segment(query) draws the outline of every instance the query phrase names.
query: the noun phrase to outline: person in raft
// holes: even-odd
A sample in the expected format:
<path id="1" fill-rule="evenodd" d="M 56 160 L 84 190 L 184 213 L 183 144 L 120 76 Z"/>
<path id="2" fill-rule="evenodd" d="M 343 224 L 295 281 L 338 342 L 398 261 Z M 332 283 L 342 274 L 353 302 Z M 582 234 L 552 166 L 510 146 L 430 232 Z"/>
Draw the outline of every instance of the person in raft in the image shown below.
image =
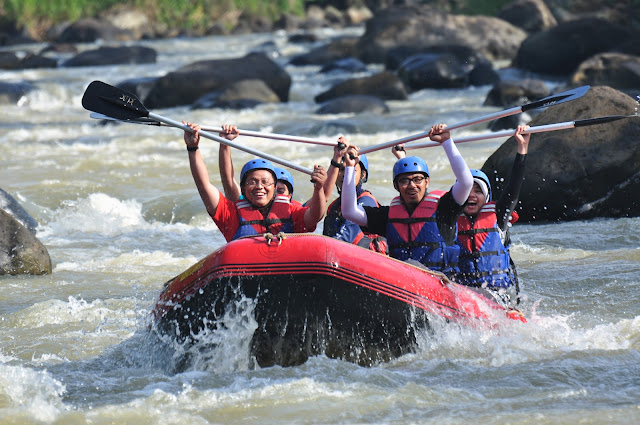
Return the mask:
<path id="1" fill-rule="evenodd" d="M 341 193 L 344 177 L 344 167 L 342 160 L 349 146 L 349 141 L 341 135 L 334 149 L 334 153 L 327 174 L 327 180 L 325 184 L 325 196 L 329 200 L 334 184 L 339 194 L 338 198 L 329 205 L 324 222 L 323 231 L 324 235 L 382 253 L 388 254 L 386 238 L 378 235 L 369 233 L 367 228 L 362 228 L 357 224 L 347 219 L 342 215 L 341 200 Z M 379 203 L 370 191 L 363 189 L 362 184 L 368 181 L 369 173 L 369 164 L 365 155 L 360 155 L 354 170 L 357 202 L 358 206 L 378 207 Z"/>
<path id="2" fill-rule="evenodd" d="M 355 165 L 359 159 L 356 147 L 350 147 L 344 158 L 346 167 L 342 192 L 342 212 L 345 217 L 361 226 L 367 226 L 370 232 L 386 236 L 389 247 L 389 252 L 392 257 L 412 263 L 418 263 L 432 270 L 443 272 L 448 276 L 458 271 L 457 265 L 459 248 L 455 243 L 457 218 L 461 214 L 473 184 L 473 179 L 469 169 L 450 136 L 445 124 L 438 124 L 431 127 L 429 134 L 430 139 L 441 144 L 444 149 L 457 180 L 448 192 L 438 191 L 427 192 L 429 184 L 429 172 L 426 162 L 419 157 L 411 156 L 397 160 L 393 168 L 393 185 L 400 195 L 393 199 L 390 206 L 368 207 L 359 207 L 356 202 L 355 177 Z"/>
<path id="3" fill-rule="evenodd" d="M 200 126 L 192 123 L 186 123 L 194 132 L 184 131 L 184 140 L 187 148 L 192 176 L 207 211 L 218 227 L 227 241 L 234 240 L 243 236 L 270 233 L 275 235 L 281 232 L 290 233 L 314 232 L 318 222 L 322 219 L 326 202 L 323 187 L 326 180 L 326 172 L 321 166 L 315 165 L 311 178 L 314 184 L 313 205 L 308 207 L 291 204 L 287 196 L 277 194 L 275 189 L 277 177 L 274 166 L 266 159 L 256 158 L 246 163 L 242 168 L 240 186 L 244 199 L 234 202 L 226 198 L 209 180 L 209 175 L 206 165 L 198 148 L 200 137 Z"/>
<path id="4" fill-rule="evenodd" d="M 459 271 L 454 278 L 456 282 L 469 286 L 488 290 L 501 304 L 511 307 L 513 294 L 515 298 L 515 306 L 519 304 L 519 285 L 515 267 L 509 251 L 511 242 L 509 232 L 511 225 L 517 221 L 518 216 L 515 210 L 524 178 L 525 164 L 530 134 L 521 134 L 530 127 L 521 124 L 516 131 L 517 151 L 508 184 L 497 201 L 492 201 L 492 190 L 490 180 L 485 173 L 479 170 L 470 170 L 474 180 L 473 187 L 465 205 L 463 213 L 458 219 L 458 234 L 457 243 L 460 248 Z"/>
<path id="5" fill-rule="evenodd" d="M 242 199 L 242 195 L 240 186 L 235 178 L 234 168 L 231 156 L 231 150 L 229 146 L 221 143 L 219 147 L 219 165 L 220 175 L 225 197 L 229 200 L 235 202 Z M 274 167 L 277 176 L 276 189 L 277 195 L 282 195 L 287 196 L 292 204 L 301 205 L 299 202 L 292 199 L 294 190 L 294 182 L 292 174 L 284 168 Z M 223 131 L 218 134 L 232 142 L 240 133 L 236 125 L 226 124 L 222 126 Z"/>

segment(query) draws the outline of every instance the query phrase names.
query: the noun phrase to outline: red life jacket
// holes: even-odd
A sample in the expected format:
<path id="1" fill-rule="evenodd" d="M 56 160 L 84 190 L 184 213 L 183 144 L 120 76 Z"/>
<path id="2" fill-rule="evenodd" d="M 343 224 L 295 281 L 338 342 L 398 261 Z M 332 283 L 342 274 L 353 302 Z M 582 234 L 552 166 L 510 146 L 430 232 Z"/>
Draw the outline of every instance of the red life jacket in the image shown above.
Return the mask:
<path id="1" fill-rule="evenodd" d="M 459 263 L 460 272 L 456 277 L 457 282 L 465 285 L 481 287 L 508 287 L 516 284 L 515 277 L 511 269 L 511 260 L 509 252 L 509 245 L 505 246 L 502 231 L 498 228 L 495 206 L 495 202 L 489 202 L 483 206 L 473 221 L 463 214 L 458 219 L 458 235 L 457 242 L 461 249 Z M 511 215 L 509 222 L 514 223 L 519 219 L 515 210 Z"/>
<path id="2" fill-rule="evenodd" d="M 266 217 L 252 204 L 245 199 L 237 201 L 236 205 L 239 217 L 239 226 L 232 240 L 245 236 L 268 233 L 276 234 L 280 232 L 293 233 L 294 229 L 292 220 L 291 205 L 287 196 L 281 195 L 277 195 L 274 200 Z"/>

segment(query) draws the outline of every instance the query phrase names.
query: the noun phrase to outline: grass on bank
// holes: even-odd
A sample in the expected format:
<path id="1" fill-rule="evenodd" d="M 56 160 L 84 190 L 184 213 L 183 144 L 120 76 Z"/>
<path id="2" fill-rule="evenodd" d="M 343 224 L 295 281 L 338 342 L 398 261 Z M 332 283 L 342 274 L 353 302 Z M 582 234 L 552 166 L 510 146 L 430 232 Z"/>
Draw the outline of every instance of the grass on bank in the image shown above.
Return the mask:
<path id="1" fill-rule="evenodd" d="M 133 7 L 143 11 L 154 21 L 161 23 L 173 28 L 188 28 L 196 30 L 203 30 L 210 27 L 227 12 L 240 11 L 251 16 L 262 16 L 275 19 L 282 13 L 288 13 L 300 15 L 304 13 L 305 0 L 0 0 L 0 20 L 4 19 L 9 22 L 16 22 L 19 27 L 37 27 L 50 26 L 68 21 L 74 21 L 81 18 L 98 16 L 103 12 L 119 5 Z"/>

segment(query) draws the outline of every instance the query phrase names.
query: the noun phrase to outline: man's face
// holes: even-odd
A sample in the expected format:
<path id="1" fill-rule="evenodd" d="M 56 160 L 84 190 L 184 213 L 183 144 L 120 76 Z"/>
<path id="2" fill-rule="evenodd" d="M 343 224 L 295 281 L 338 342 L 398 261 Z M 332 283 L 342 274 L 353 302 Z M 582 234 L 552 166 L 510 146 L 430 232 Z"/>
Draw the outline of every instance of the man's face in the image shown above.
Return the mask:
<path id="1" fill-rule="evenodd" d="M 399 193 L 406 205 L 417 205 L 424 198 L 429 182 L 429 178 L 422 173 L 404 173 L 399 175 L 395 181 L 394 186 Z"/>
<path id="2" fill-rule="evenodd" d="M 276 188 L 273 175 L 270 171 L 260 169 L 249 172 L 243 186 L 243 190 L 245 198 L 254 205 L 259 208 L 266 206 L 271 202 L 275 195 Z"/>

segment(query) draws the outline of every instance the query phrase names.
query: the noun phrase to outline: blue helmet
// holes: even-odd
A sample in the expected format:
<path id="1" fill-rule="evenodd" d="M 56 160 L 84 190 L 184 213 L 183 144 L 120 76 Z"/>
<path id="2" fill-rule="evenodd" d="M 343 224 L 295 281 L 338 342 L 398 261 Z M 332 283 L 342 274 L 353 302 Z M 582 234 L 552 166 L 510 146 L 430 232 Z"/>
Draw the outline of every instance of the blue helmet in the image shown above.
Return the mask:
<path id="1" fill-rule="evenodd" d="M 395 182 L 397 177 L 401 174 L 406 173 L 417 173 L 417 172 L 425 174 L 426 177 L 429 177 L 429 173 L 427 163 L 422 159 L 418 157 L 414 156 L 410 156 L 398 160 L 394 165 L 393 170 L 393 181 Z"/>
<path id="2" fill-rule="evenodd" d="M 487 188 L 488 194 L 485 194 L 486 200 L 490 201 L 492 196 L 492 192 L 490 180 L 486 174 L 480 170 L 475 169 L 471 169 L 470 171 L 475 183 L 478 180 L 485 183 Z"/>
<path id="3" fill-rule="evenodd" d="M 366 171 L 366 175 L 363 179 L 361 176 L 361 182 L 364 183 L 368 180 L 369 174 L 369 167 L 368 160 L 365 154 L 363 154 L 359 156 L 361 171 Z"/>
<path id="4" fill-rule="evenodd" d="M 251 160 L 244 165 L 241 171 L 241 185 L 244 183 L 246 175 L 249 171 L 257 170 L 258 169 L 262 169 L 270 171 L 274 177 L 274 181 L 278 180 L 277 179 L 277 175 L 274 166 L 268 161 L 264 159 L 260 158 L 255 159 Z"/>
<path id="5" fill-rule="evenodd" d="M 294 190 L 294 183 L 292 174 L 287 170 L 283 168 L 275 167 L 276 176 L 278 181 L 282 181 L 288 186 L 290 194 L 291 193 L 292 194 Z"/>

